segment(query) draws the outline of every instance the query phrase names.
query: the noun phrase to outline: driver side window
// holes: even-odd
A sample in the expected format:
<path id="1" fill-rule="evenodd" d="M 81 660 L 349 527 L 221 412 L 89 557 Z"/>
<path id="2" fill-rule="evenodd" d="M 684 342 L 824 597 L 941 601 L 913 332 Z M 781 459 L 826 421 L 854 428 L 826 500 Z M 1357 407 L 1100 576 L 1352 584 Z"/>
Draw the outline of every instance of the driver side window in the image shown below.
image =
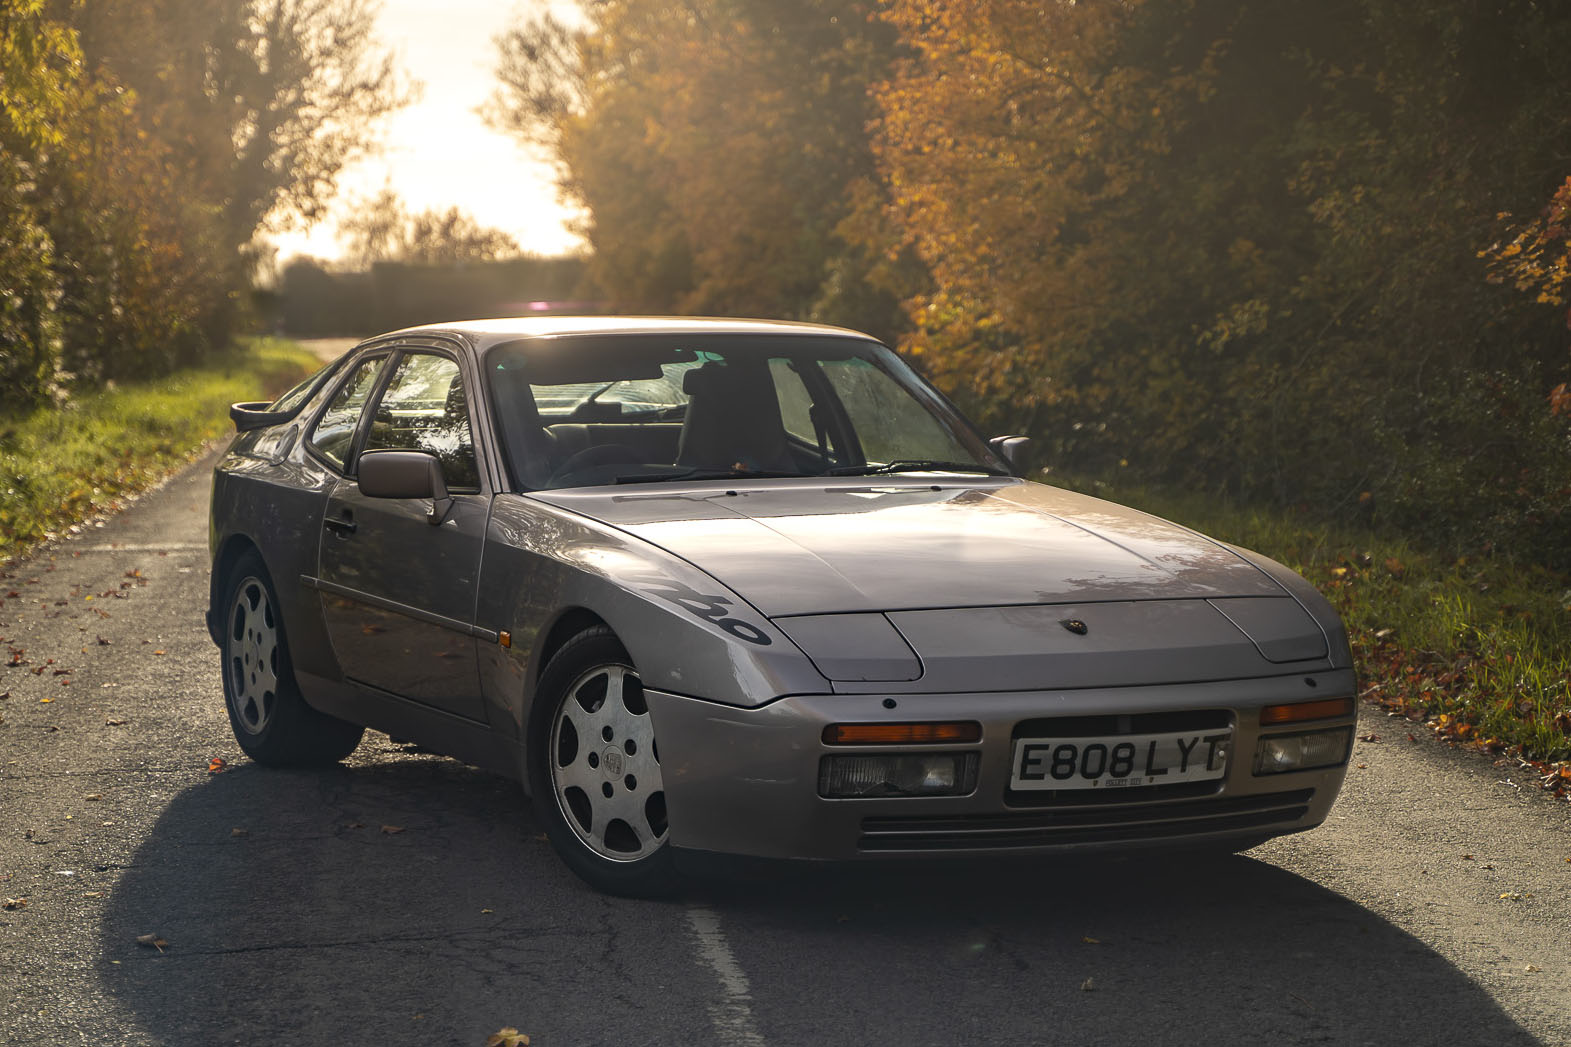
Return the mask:
<path id="1" fill-rule="evenodd" d="M 364 449 L 416 450 L 432 454 L 442 462 L 445 484 L 454 492 L 479 492 L 480 483 L 468 412 L 468 395 L 456 360 L 428 353 L 409 353 L 404 356 L 377 405 Z"/>

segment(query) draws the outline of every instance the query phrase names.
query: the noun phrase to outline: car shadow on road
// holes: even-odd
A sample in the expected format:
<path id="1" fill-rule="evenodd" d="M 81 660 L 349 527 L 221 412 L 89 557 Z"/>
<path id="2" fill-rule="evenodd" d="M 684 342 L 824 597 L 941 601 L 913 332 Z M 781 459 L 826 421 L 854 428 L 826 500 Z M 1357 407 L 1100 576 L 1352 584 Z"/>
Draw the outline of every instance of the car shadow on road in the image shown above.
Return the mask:
<path id="1" fill-rule="evenodd" d="M 742 1042 L 839 1044 L 1440 1043 L 1537 1044 L 1486 993 L 1426 945 L 1347 898 L 1270 864 L 1245 857 L 1195 862 L 1167 854 L 1112 861 L 840 870 L 807 875 L 781 868 L 698 882 L 681 902 L 606 899 L 578 883 L 555 858 L 516 785 L 455 762 L 388 748 L 331 771 L 272 771 L 244 763 L 177 793 L 153 826 L 109 896 L 97 949 L 98 994 L 114 1001 L 101 1020 L 119 1031 L 104 1042 L 478 1044 L 503 1025 L 517 1025 L 539 1045 Z M 720 1004 L 730 1005 L 730 1033 L 716 1032 Z M 695 912 L 724 937 L 703 940 Z M 168 943 L 161 952 L 135 940 L 150 933 Z"/>

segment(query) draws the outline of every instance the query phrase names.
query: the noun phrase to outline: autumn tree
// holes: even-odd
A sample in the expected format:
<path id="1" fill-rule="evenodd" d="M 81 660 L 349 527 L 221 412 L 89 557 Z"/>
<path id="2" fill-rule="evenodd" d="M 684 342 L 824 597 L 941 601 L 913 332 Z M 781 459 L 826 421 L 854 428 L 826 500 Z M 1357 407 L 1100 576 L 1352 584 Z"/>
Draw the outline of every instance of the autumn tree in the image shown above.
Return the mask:
<path id="1" fill-rule="evenodd" d="M 38 27 L 51 24 L 71 51 L 71 72 L 47 125 L 48 141 L 25 181 L 26 204 L 45 233 L 56 291 L 49 311 L 66 374 L 79 382 L 158 373 L 196 360 L 228 342 L 243 317 L 253 239 L 260 230 L 314 219 L 332 194 L 339 170 L 374 143 L 374 120 L 408 96 L 386 56 L 370 38 L 374 8 L 364 0 L 49 0 L 49 10 L 29 0 L 35 40 L 49 40 Z"/>
<path id="2" fill-rule="evenodd" d="M 501 88 L 492 118 L 527 141 L 548 146 L 561 161 L 563 191 L 589 214 L 583 230 L 594 250 L 592 266 L 607 295 L 624 308 L 781 316 L 837 316 L 844 302 L 867 297 L 868 257 L 840 234 L 858 188 L 875 193 L 865 127 L 872 111 L 866 87 L 886 70 L 894 43 L 890 28 L 871 18 L 873 3 L 812 0 L 702 0 L 676 5 L 650 0 L 610 0 L 587 8 L 588 25 L 573 31 L 547 18 L 521 23 L 499 41 Z M 889 323 L 892 302 L 885 299 L 882 323 Z"/>
<path id="3" fill-rule="evenodd" d="M 1333 5 L 1249 2 L 1026 5 L 1012 0 L 893 0 L 887 15 L 915 52 L 880 89 L 876 147 L 890 202 L 887 227 L 928 265 L 934 284 L 907 302 L 914 330 L 905 346 L 997 428 L 1026 428 L 1041 437 L 1049 464 L 1079 475 L 1121 473 L 1144 480 L 1333 509 L 1371 491 L 1384 516 L 1444 539 L 1480 541 L 1505 526 L 1546 550 L 1569 530 L 1552 492 L 1565 484 L 1565 448 L 1522 420 L 1525 397 L 1548 362 L 1542 324 L 1488 283 L 1476 249 L 1496 235 L 1493 216 L 1543 194 L 1571 119 L 1571 14 L 1539 4 L 1447 0 L 1419 8 L 1384 0 Z"/>
<path id="4" fill-rule="evenodd" d="M 458 265 L 493 261 L 518 255 L 521 251 L 515 238 L 500 229 L 485 226 L 457 207 L 410 212 L 396 192 L 386 188 L 375 197 L 355 203 L 339 224 L 340 235 L 346 240 L 346 260 L 365 269 L 378 262 L 394 261 L 424 265 Z"/>
<path id="5" fill-rule="evenodd" d="M 1571 296 L 1571 197 L 1571 176 L 1558 187 L 1540 214 L 1519 222 L 1509 211 L 1496 216 L 1505 226 L 1506 235 L 1478 253 L 1488 260 L 1491 282 L 1511 285 L 1517 291 L 1530 295 L 1535 303 L 1564 311 L 1567 327 L 1571 329 L 1571 311 L 1566 308 Z M 1571 418 L 1571 382 L 1561 381 L 1550 390 L 1546 398 L 1550 413 Z"/>
<path id="6" fill-rule="evenodd" d="M 75 83 L 76 44 L 67 28 L 45 18 L 41 0 L 11 0 L 0 14 L 0 412 L 11 413 L 41 403 L 54 376 L 59 327 L 55 309 L 60 291 L 53 272 L 54 248 L 38 209 L 34 191 L 39 168 L 62 140 L 57 125 L 68 107 Z"/>

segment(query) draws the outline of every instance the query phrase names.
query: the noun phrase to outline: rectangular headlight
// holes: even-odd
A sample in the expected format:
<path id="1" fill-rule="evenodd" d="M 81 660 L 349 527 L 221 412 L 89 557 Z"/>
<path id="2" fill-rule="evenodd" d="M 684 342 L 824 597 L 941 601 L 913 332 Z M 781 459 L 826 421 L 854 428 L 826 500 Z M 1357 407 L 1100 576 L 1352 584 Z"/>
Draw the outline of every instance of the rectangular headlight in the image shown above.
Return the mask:
<path id="1" fill-rule="evenodd" d="M 1349 726 L 1332 730 L 1289 735 L 1263 737 L 1258 741 L 1253 772 L 1256 776 L 1306 770 L 1336 765 L 1347 761 L 1353 728 Z"/>
<path id="2" fill-rule="evenodd" d="M 819 795 L 826 798 L 865 798 L 964 795 L 974 791 L 980 756 L 974 752 L 944 752 L 940 753 L 921 753 L 824 756 L 820 764 Z"/>

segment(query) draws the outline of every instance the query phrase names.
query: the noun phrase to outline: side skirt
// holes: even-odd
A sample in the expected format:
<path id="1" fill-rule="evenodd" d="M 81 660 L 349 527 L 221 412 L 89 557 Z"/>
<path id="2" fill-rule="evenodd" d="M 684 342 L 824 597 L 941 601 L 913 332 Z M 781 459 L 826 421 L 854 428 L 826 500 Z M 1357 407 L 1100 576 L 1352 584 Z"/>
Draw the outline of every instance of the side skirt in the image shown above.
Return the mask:
<path id="1" fill-rule="evenodd" d="M 520 780 L 521 755 L 514 740 L 500 735 L 488 725 L 426 706 L 384 691 L 339 680 L 334 680 L 295 670 L 301 692 L 312 707 L 336 717 L 415 742 L 424 747 L 509 778 Z"/>

